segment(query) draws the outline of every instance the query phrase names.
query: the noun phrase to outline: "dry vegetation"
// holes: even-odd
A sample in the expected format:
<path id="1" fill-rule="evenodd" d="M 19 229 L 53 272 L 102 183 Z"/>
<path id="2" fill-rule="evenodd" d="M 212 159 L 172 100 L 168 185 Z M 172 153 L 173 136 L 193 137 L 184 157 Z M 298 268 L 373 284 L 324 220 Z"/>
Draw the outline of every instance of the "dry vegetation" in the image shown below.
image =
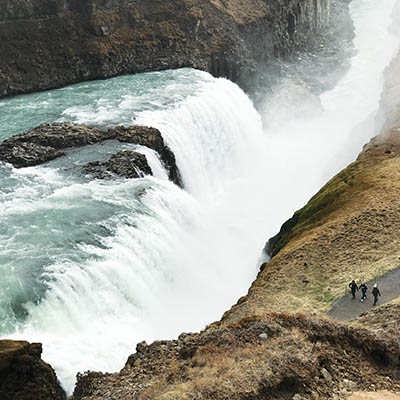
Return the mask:
<path id="1" fill-rule="evenodd" d="M 380 391 L 376 392 L 357 392 L 350 396 L 348 400 L 400 400 L 400 393 L 394 393 L 386 391 Z"/>
<path id="2" fill-rule="evenodd" d="M 356 326 L 366 326 L 370 329 L 378 333 L 386 335 L 391 334 L 399 336 L 400 332 L 400 298 L 390 303 L 383 305 L 376 309 L 370 311 L 361 315 L 352 323 Z"/>
<path id="3" fill-rule="evenodd" d="M 155 399 L 169 400 L 178 399 L 244 399 L 248 400 L 265 399 L 291 399 L 297 394 L 299 399 L 312 399 L 345 398 L 354 390 L 380 389 L 400 390 L 400 351 L 398 339 L 394 336 L 389 335 L 383 339 L 364 329 L 337 324 L 324 319 L 311 319 L 302 315 L 272 314 L 242 320 L 238 323 L 226 326 L 216 323 L 200 334 L 183 335 L 176 341 L 156 342 L 148 346 L 140 343 L 135 354 L 130 357 L 124 369 L 118 374 L 89 373 L 80 377 L 74 396 L 74 400 L 114 399 Z"/>
<path id="4" fill-rule="evenodd" d="M 343 295 L 351 279 L 369 280 L 377 277 L 399 266 L 400 219 L 400 150 L 400 129 L 394 129 L 382 138 L 373 140 L 356 161 L 336 176 L 302 209 L 298 211 L 281 232 L 276 243 L 276 254 L 269 264 L 265 265 L 247 295 L 223 317 L 226 322 L 234 322 L 248 315 L 259 314 L 268 311 L 295 312 L 323 312 L 329 309 L 334 299 Z"/>

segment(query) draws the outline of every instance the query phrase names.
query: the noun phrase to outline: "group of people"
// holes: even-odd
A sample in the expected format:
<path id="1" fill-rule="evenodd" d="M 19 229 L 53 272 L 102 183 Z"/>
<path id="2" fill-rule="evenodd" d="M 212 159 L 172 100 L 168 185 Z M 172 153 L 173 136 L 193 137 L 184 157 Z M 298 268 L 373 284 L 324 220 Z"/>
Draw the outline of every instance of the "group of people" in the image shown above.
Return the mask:
<path id="1" fill-rule="evenodd" d="M 355 299 L 356 291 L 357 291 L 361 290 L 362 294 L 361 301 L 362 303 L 367 297 L 367 293 L 368 287 L 366 283 L 362 282 L 361 282 L 359 286 L 356 284 L 355 280 L 352 280 L 349 285 L 351 291 L 352 297 L 352 299 Z M 374 298 L 374 302 L 373 305 L 375 306 L 378 300 L 378 297 L 381 296 L 377 283 L 375 283 L 372 290 L 372 294 Z"/>

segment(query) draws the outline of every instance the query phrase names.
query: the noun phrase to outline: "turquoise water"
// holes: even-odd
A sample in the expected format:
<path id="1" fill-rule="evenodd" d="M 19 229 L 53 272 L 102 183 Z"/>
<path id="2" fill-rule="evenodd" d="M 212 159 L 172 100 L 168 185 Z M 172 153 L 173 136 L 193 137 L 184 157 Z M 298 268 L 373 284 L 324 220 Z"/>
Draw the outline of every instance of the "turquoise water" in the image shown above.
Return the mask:
<path id="1" fill-rule="evenodd" d="M 94 82 L 86 82 L 55 90 L 14 97 L 10 99 L 0 100 L 0 111 L 2 118 L 2 123 L 0 127 L 0 139 L 2 140 L 13 135 L 43 123 L 68 120 L 77 122 L 86 121 L 88 117 L 92 123 L 102 127 L 118 124 L 130 125 L 135 122 L 136 115 L 142 111 L 149 110 L 170 108 L 201 88 L 201 78 L 189 73 L 184 69 L 180 70 L 125 76 Z"/>
<path id="2" fill-rule="evenodd" d="M 24 306 L 27 302 L 39 303 L 46 292 L 49 278 L 45 269 L 57 261 L 66 260 L 80 264 L 94 255 L 82 250 L 82 246 L 104 246 L 102 238 L 115 234 L 116 226 L 124 221 L 124 215 L 133 211 L 140 212 L 146 208 L 139 201 L 143 183 L 129 193 L 134 203 L 128 206 L 106 199 L 97 199 L 90 190 L 91 184 L 78 168 L 88 161 L 101 160 L 118 150 L 132 148 L 136 146 L 108 142 L 79 150 L 72 151 L 66 156 L 50 163 L 45 167 L 16 170 L 7 165 L 0 165 L 0 195 L 2 223 L 0 229 L 0 236 L 4 245 L 0 254 L 0 276 L 3 289 L 0 294 L 0 333 L 11 332 L 27 318 L 27 312 Z M 0 100 L 0 111 L 3 122 L 0 127 L 0 138 L 3 139 L 43 123 L 64 120 L 89 123 L 104 127 L 120 124 L 132 124 L 138 114 L 145 110 L 164 109 L 184 100 L 201 81 L 200 75 L 183 70 L 123 77 L 97 82 L 88 82 L 61 89 Z M 99 187 L 106 191 L 110 184 L 106 182 L 98 182 Z M 89 188 L 85 193 L 81 193 L 82 188 Z"/>
<path id="3" fill-rule="evenodd" d="M 165 141 L 174 153 L 183 179 L 185 191 L 168 181 L 166 172 L 156 154 L 147 148 L 112 141 L 69 151 L 67 155 L 41 166 L 17 169 L 0 162 L 0 335 L 44 343 L 43 358 L 54 366 L 64 386 L 71 393 L 77 371 L 93 370 L 114 371 L 120 369 L 138 341 L 177 337 L 180 332 L 198 330 L 217 319 L 246 292 L 257 273 L 260 253 L 267 239 L 335 173 L 354 159 L 364 143 L 376 133 L 374 121 L 382 88 L 382 72 L 399 47 L 398 38 L 387 30 L 392 22 L 391 10 L 397 1 L 354 0 L 350 7 L 355 24 L 354 56 L 349 62 L 351 67 L 334 88 L 318 96 L 295 80 L 277 81 L 274 93 L 268 93 L 260 115 L 248 97 L 234 84 L 224 79 L 215 79 L 206 73 L 189 69 L 120 77 L 102 81 L 87 82 L 62 89 L 0 100 L 0 138 L 6 138 L 42 123 L 57 121 L 70 121 L 102 127 L 137 124 L 154 126 L 160 130 Z M 82 173 L 82 165 L 90 161 L 101 160 L 122 149 L 134 149 L 145 154 L 154 174 L 140 179 L 93 180 Z"/>
<path id="4" fill-rule="evenodd" d="M 83 83 L 62 89 L 1 100 L 0 112 L 5 121 L 1 126 L 1 136 L 5 138 L 42 123 L 57 121 L 70 121 L 103 127 L 137 124 L 157 126 L 175 155 L 187 190 L 182 190 L 169 181 L 157 154 L 143 147 L 111 141 L 67 151 L 67 155 L 37 167 L 14 169 L 10 165 L 0 164 L 0 265 L 0 335 L 44 342 L 44 358 L 53 364 L 66 387 L 71 391 L 76 372 L 90 369 L 120 369 L 131 347 L 144 338 L 169 337 L 189 328 L 199 328 L 217 316 L 234 301 L 237 292 L 249 284 L 255 272 L 257 259 L 264 237 L 260 235 L 258 241 L 242 241 L 233 252 L 230 244 L 244 234 L 240 215 L 235 223 L 231 218 L 233 210 L 221 215 L 226 196 L 239 190 L 237 181 L 254 147 L 262 137 L 261 120 L 248 97 L 235 84 L 223 79 L 215 79 L 206 73 L 187 69 Z M 90 161 L 101 160 L 122 149 L 134 149 L 145 154 L 154 174 L 140 179 L 94 180 L 82 173 L 82 165 Z M 230 279 L 223 294 L 220 290 L 220 283 L 229 270 Z"/>

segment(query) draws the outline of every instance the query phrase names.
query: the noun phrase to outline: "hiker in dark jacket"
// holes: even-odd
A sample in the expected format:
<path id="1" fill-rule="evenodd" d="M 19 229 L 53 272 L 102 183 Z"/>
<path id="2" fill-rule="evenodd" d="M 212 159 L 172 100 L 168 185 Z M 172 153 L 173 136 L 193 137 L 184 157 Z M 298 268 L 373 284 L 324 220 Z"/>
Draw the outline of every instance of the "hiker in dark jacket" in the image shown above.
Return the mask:
<path id="1" fill-rule="evenodd" d="M 368 287 L 365 283 L 361 283 L 359 287 L 359 288 L 362 292 L 361 302 L 365 300 L 367 296 L 366 295 L 367 289 L 368 291 Z"/>
<path id="2" fill-rule="evenodd" d="M 352 299 L 355 299 L 355 295 L 356 291 L 360 290 L 359 289 L 355 281 L 356 280 L 352 280 L 349 285 L 350 289 L 351 289 Z"/>
<path id="3" fill-rule="evenodd" d="M 378 296 L 381 296 L 380 291 L 379 291 L 377 283 L 375 283 L 373 289 L 372 288 L 372 293 L 374 297 L 374 301 L 373 305 L 375 306 L 378 300 Z"/>

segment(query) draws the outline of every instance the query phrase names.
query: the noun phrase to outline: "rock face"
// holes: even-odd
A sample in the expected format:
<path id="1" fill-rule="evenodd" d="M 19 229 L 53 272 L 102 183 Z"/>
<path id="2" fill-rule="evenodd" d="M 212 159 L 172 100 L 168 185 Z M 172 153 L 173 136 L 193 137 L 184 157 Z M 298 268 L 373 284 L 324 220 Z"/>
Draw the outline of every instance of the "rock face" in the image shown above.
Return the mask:
<path id="1" fill-rule="evenodd" d="M 332 2 L 328 0 L 251 0 L 244 3 L 240 0 L 106 0 L 3 0 L 0 5 L 0 96 L 4 96 L 58 87 L 83 80 L 103 78 L 124 74 L 184 67 L 192 67 L 208 71 L 217 76 L 224 76 L 239 83 L 245 90 L 250 84 L 250 79 L 274 58 L 284 56 L 298 49 L 309 47 L 318 40 L 318 33 L 328 34 L 327 24 L 337 14 L 341 14 L 339 21 L 343 19 L 343 10 L 347 9 L 347 0 Z M 330 29 L 338 27 L 339 23 L 333 22 Z M 331 38 L 338 36 L 332 33 Z"/>
<path id="2" fill-rule="evenodd" d="M 126 143 L 131 143 L 146 146 L 156 151 L 169 172 L 170 180 L 181 186 L 182 184 L 179 172 L 175 162 L 175 156 L 165 144 L 160 132 L 155 128 L 139 126 L 127 127 L 120 126 L 103 131 L 95 127 L 68 123 L 54 123 L 52 124 L 44 124 L 30 130 L 14 136 L 0 143 L 0 160 L 12 164 L 17 168 L 37 165 L 58 157 L 64 155 L 67 149 L 98 143 L 107 140 L 116 140 Z M 105 163 L 91 163 L 86 168 L 87 172 L 92 173 L 98 177 L 105 177 L 107 172 L 130 178 L 139 176 L 141 172 L 145 174 L 151 172 L 144 156 L 136 152 L 123 152 L 114 156 Z"/>
<path id="3" fill-rule="evenodd" d="M 52 368 L 41 359 L 42 347 L 40 343 L 30 343 L 23 341 L 2 340 L 0 343 L 0 398 L 3 400 L 66 400 L 66 395 L 58 383 L 56 376 Z"/>
<path id="4" fill-rule="evenodd" d="M 344 399 L 354 390 L 381 389 L 399 390 L 400 354 L 396 335 L 376 335 L 363 328 L 355 328 L 320 319 L 307 318 L 303 315 L 269 314 L 261 316 L 247 318 L 231 325 L 214 324 L 200 334 L 182 334 L 177 341 L 159 341 L 149 345 L 144 342 L 137 344 L 136 354 L 131 355 L 121 373 L 109 374 L 91 372 L 78 376 L 78 381 L 72 400 L 104 400 L 146 399 L 159 400 L 187 399 L 245 400 L 266 399 Z"/>

